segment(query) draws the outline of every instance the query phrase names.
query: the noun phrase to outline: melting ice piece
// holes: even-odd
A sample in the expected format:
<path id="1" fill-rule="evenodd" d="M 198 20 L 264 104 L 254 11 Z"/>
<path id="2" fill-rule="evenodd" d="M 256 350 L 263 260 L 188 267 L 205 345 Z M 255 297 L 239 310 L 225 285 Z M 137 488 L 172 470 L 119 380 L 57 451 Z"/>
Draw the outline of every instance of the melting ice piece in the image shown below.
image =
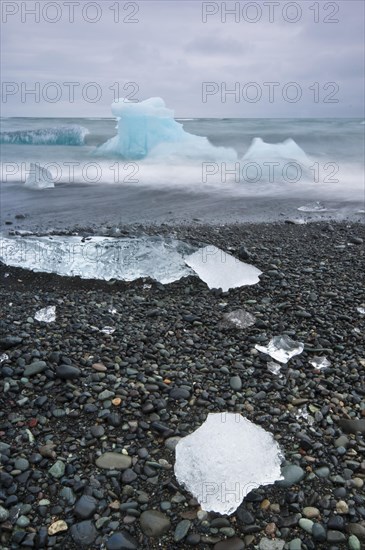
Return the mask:
<path id="1" fill-rule="evenodd" d="M 113 308 L 109 308 L 108 311 L 109 313 L 113 314 L 117 313 L 117 312 L 116 308 L 112 307 Z"/>
<path id="2" fill-rule="evenodd" d="M 176 447 L 176 461 L 174 470 L 178 482 L 187 488 L 198 501 L 204 510 L 230 515 L 237 509 L 247 494 L 259 486 L 271 484 L 282 478 L 280 466 L 282 458 L 279 446 L 271 434 L 239 414 L 229 413 L 213 413 L 208 415 L 207 419 L 196 431 L 180 440 Z"/>
<path id="3" fill-rule="evenodd" d="M 170 156 L 178 155 L 186 158 L 210 160 L 237 160 L 237 154 L 235 150 L 227 148 L 213 146 L 206 137 L 196 136 L 185 131 L 182 125 L 175 120 L 173 110 L 167 108 L 162 98 L 154 97 L 140 102 L 133 102 L 121 97 L 112 104 L 112 113 L 117 119 L 117 126 L 118 134 L 99 147 L 96 152 L 105 155 L 117 155 L 127 159 L 142 159 L 148 156 L 156 158 L 162 157 L 166 159 Z"/>
<path id="4" fill-rule="evenodd" d="M 327 209 L 324 204 L 318 201 L 317 202 L 308 204 L 304 206 L 299 207 L 298 210 L 304 212 L 325 212 L 328 210 Z"/>
<path id="5" fill-rule="evenodd" d="M 256 321 L 256 319 L 253 315 L 243 309 L 239 309 L 228 313 L 223 314 L 223 319 L 221 325 L 227 327 L 227 328 L 234 327 L 243 329 L 253 325 Z"/>
<path id="6" fill-rule="evenodd" d="M 232 288 L 248 285 L 252 285 L 259 282 L 259 277 L 262 273 L 259 269 L 249 264 L 240 261 L 223 251 L 213 246 L 207 246 L 199 250 L 185 258 L 186 264 L 193 269 L 202 280 L 207 284 L 210 289 L 215 288 L 220 288 L 225 292 Z"/>
<path id="7" fill-rule="evenodd" d="M 279 335 L 281 336 L 276 336 L 271 339 L 267 347 L 256 344 L 255 347 L 257 350 L 269 355 L 275 360 L 286 364 L 289 360 L 291 358 L 302 353 L 304 348 L 304 344 L 300 342 L 293 341 L 289 336 L 285 335 Z"/>
<path id="8" fill-rule="evenodd" d="M 319 370 L 327 368 L 331 365 L 331 362 L 325 357 L 314 356 L 309 362 L 314 368 Z"/>
<path id="9" fill-rule="evenodd" d="M 273 362 L 268 362 L 267 364 L 267 368 L 271 373 L 275 375 L 279 375 L 281 370 L 282 366 L 277 363 Z"/>
<path id="10" fill-rule="evenodd" d="M 365 315 L 365 308 L 363 307 L 357 307 L 357 312 L 361 315 Z"/>
<path id="11" fill-rule="evenodd" d="M 0 355 L 0 363 L 1 363 L 9 359 L 9 356 L 5 353 L 4 353 Z"/>
<path id="12" fill-rule="evenodd" d="M 36 312 L 34 316 L 34 319 L 38 321 L 49 323 L 54 322 L 56 319 L 56 306 L 49 306 L 47 307 L 42 309 Z"/>
<path id="13" fill-rule="evenodd" d="M 25 186 L 36 189 L 54 188 L 54 182 L 53 177 L 51 173 L 48 169 L 42 167 L 38 164 L 34 163 L 30 163 L 30 170 L 27 178 L 25 184 Z"/>

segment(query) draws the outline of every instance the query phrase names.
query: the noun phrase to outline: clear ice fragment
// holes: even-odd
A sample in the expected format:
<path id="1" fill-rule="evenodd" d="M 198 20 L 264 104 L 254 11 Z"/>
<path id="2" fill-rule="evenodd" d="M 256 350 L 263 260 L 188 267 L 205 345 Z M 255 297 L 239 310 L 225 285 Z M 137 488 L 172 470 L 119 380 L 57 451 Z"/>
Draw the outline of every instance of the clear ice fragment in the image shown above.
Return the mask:
<path id="1" fill-rule="evenodd" d="M 36 312 L 34 316 L 34 319 L 38 321 L 49 323 L 54 322 L 56 319 L 56 306 L 49 306 L 47 307 L 42 309 Z"/>
<path id="2" fill-rule="evenodd" d="M 243 329 L 253 325 L 256 321 L 256 319 L 253 315 L 243 309 L 239 309 L 228 313 L 223 314 L 223 319 L 221 325 L 228 328 L 233 327 L 239 328 Z"/>
<path id="3" fill-rule="evenodd" d="M 272 338 L 267 347 L 256 344 L 255 347 L 257 350 L 268 355 L 277 361 L 281 363 L 286 363 L 293 357 L 302 353 L 304 348 L 304 344 L 300 342 L 296 342 L 286 335 L 280 335 Z"/>
<path id="4" fill-rule="evenodd" d="M 357 311 L 360 315 L 365 315 L 365 308 L 363 307 L 359 307 L 358 306 Z"/>
<path id="5" fill-rule="evenodd" d="M 9 356 L 5 353 L 4 353 L 0 355 L 0 363 L 1 363 L 9 359 Z"/>
<path id="6" fill-rule="evenodd" d="M 174 239 L 156 237 L 118 238 L 94 236 L 85 241 L 82 237 L 53 235 L 43 237 L 1 238 L 0 259 L 5 264 L 35 271 L 49 272 L 69 276 L 79 276 L 86 279 L 97 279 L 108 280 L 113 279 L 130 281 L 136 279 L 149 277 L 162 283 L 167 284 L 193 274 L 192 270 L 188 268 L 183 257 L 196 249 L 190 245 Z"/>
<path id="7" fill-rule="evenodd" d="M 325 357 L 314 356 L 309 362 L 314 368 L 319 370 L 324 369 L 330 366 L 331 364 L 331 362 Z"/>
<path id="8" fill-rule="evenodd" d="M 282 366 L 277 363 L 273 362 L 268 362 L 267 364 L 267 368 L 271 373 L 275 375 L 279 375 L 281 370 Z"/>
<path id="9" fill-rule="evenodd" d="M 327 211 L 327 209 L 324 204 L 318 201 L 317 202 L 308 204 L 304 206 L 299 207 L 298 210 L 304 212 L 323 212 Z"/>
<path id="10" fill-rule="evenodd" d="M 209 414 L 206 421 L 194 432 L 180 440 L 176 447 L 176 459 L 174 471 L 177 479 L 198 501 L 203 510 L 230 515 L 237 509 L 247 494 L 259 486 L 271 484 L 278 480 L 282 479 L 280 465 L 283 458 L 278 444 L 271 433 L 256 425 L 239 414 L 222 412 Z"/>
<path id="11" fill-rule="evenodd" d="M 249 264 L 240 261 L 236 258 L 214 246 L 207 246 L 198 250 L 185 258 L 185 263 L 195 271 L 200 278 L 207 284 L 210 289 L 215 288 L 220 288 L 225 292 L 232 288 L 248 285 L 253 285 L 259 282 L 259 277 L 262 273 L 259 269 Z"/>
<path id="12" fill-rule="evenodd" d="M 39 189 L 54 188 L 54 182 L 53 177 L 50 171 L 36 163 L 30 163 L 30 169 L 29 173 L 25 182 L 25 186 L 30 188 Z"/>

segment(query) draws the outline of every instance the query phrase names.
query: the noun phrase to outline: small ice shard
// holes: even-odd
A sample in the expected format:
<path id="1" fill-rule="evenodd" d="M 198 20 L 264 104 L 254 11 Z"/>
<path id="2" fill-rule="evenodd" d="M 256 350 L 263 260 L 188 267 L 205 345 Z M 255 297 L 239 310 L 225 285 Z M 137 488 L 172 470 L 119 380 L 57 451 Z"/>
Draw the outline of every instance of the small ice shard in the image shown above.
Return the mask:
<path id="1" fill-rule="evenodd" d="M 255 347 L 257 350 L 269 355 L 275 360 L 285 364 L 293 357 L 302 353 L 304 348 L 304 344 L 300 342 L 296 342 L 286 335 L 282 335 L 280 336 L 276 336 L 271 339 L 267 347 L 256 344 Z"/>
<path id="2" fill-rule="evenodd" d="M 9 359 L 9 356 L 5 353 L 4 353 L 0 355 L 0 363 L 1 363 Z"/>
<path id="3" fill-rule="evenodd" d="M 319 370 L 324 369 L 330 366 L 331 364 L 331 362 L 325 357 L 314 356 L 309 362 L 314 368 Z"/>
<path id="4" fill-rule="evenodd" d="M 296 419 L 298 420 L 302 418 L 305 420 L 307 420 L 308 424 L 311 425 L 314 423 L 314 419 L 309 413 L 306 406 L 303 407 L 298 409 L 295 415 Z"/>
<path id="5" fill-rule="evenodd" d="M 48 306 L 36 312 L 34 316 L 34 319 L 38 321 L 49 323 L 54 322 L 56 319 L 56 306 Z"/>
<path id="6" fill-rule="evenodd" d="M 197 275 L 207 284 L 210 289 L 215 288 L 220 288 L 225 292 L 232 288 L 248 285 L 252 285 L 259 282 L 259 277 L 262 273 L 259 269 L 249 264 L 240 261 L 229 254 L 213 246 L 207 246 L 198 250 L 185 258 L 185 263 L 196 272 Z"/>
<path id="7" fill-rule="evenodd" d="M 101 332 L 109 335 L 114 333 L 116 329 L 114 327 L 108 326 L 103 327 L 100 331 Z"/>
<path id="8" fill-rule="evenodd" d="M 275 375 L 279 375 L 281 370 L 282 366 L 277 363 L 273 362 L 268 362 L 267 365 L 268 370 L 273 374 Z"/>
<path id="9" fill-rule="evenodd" d="M 253 325 L 256 321 L 256 319 L 253 315 L 243 309 L 239 309 L 234 311 L 224 314 L 221 324 L 223 327 L 232 328 L 238 328 L 243 329 Z"/>
<path id="10" fill-rule="evenodd" d="M 230 515 L 237 509 L 247 494 L 259 486 L 271 484 L 278 480 L 282 479 L 280 466 L 282 459 L 280 448 L 273 435 L 248 420 L 239 414 L 229 413 L 211 413 L 203 424 L 194 432 L 180 440 L 176 447 L 176 460 L 174 469 L 177 480 L 197 499 L 203 510 Z"/>
<path id="11" fill-rule="evenodd" d="M 318 202 L 308 204 L 304 206 L 299 207 L 298 210 L 304 212 L 325 212 L 328 210 L 327 209 L 322 202 L 316 201 Z"/>
<path id="12" fill-rule="evenodd" d="M 50 171 L 36 163 L 30 163 L 30 170 L 27 178 L 25 184 L 25 186 L 32 188 L 39 189 L 54 188 L 54 182 L 53 177 Z"/>
<path id="13" fill-rule="evenodd" d="M 357 312 L 361 315 L 365 315 L 365 308 L 363 307 L 357 307 Z"/>
<path id="14" fill-rule="evenodd" d="M 116 309 L 112 307 L 113 308 L 109 308 L 108 311 L 109 313 L 113 314 L 117 313 L 117 310 Z"/>

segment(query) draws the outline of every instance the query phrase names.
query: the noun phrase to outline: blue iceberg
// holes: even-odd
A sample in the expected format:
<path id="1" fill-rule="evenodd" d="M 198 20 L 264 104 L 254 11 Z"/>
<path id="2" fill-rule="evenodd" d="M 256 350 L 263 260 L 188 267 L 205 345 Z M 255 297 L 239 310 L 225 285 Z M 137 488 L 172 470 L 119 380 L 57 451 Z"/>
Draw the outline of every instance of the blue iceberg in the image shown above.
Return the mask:
<path id="1" fill-rule="evenodd" d="M 206 137 L 196 136 L 185 131 L 182 124 L 178 123 L 174 118 L 174 111 L 167 108 L 163 99 L 156 97 L 136 103 L 121 97 L 112 104 L 112 112 L 117 120 L 117 135 L 109 140 L 98 148 L 98 153 L 104 155 L 119 156 L 125 159 L 138 160 L 148 157 L 153 158 L 173 158 L 177 156 L 186 158 L 210 160 L 225 160 L 234 161 L 238 158 L 235 150 L 222 147 L 216 147 L 210 143 Z"/>

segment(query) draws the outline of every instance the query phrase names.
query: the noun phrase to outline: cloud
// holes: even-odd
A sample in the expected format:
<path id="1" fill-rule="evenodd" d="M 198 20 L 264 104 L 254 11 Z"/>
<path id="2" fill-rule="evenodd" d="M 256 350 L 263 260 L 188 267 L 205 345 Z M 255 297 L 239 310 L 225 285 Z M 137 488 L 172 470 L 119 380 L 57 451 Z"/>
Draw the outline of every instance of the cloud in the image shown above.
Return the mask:
<path id="1" fill-rule="evenodd" d="M 139 100 L 155 95 L 162 96 L 176 112 L 177 116 L 214 116 L 218 117 L 253 116 L 297 116 L 303 112 L 307 116 L 363 116 L 363 53 L 364 31 L 363 26 L 364 4 L 355 0 L 339 1 L 338 23 L 324 23 L 323 19 L 331 13 L 320 3 L 319 22 L 315 24 L 310 2 L 301 3 L 302 17 L 297 23 L 288 23 L 283 17 L 282 9 L 278 9 L 273 23 L 268 20 L 268 11 L 263 10 L 261 20 L 253 24 L 241 19 L 237 24 L 232 17 L 222 24 L 221 12 L 209 18 L 206 24 L 202 22 L 202 5 L 199 1 L 167 2 L 151 0 L 139 3 L 138 23 L 131 24 L 113 21 L 115 2 L 101 1 L 102 16 L 99 22 L 92 24 L 80 17 L 81 4 L 75 11 L 75 23 L 70 23 L 63 12 L 60 22 L 50 24 L 43 20 L 36 24 L 31 18 L 24 23 L 20 22 L 19 16 L 12 16 L 2 27 L 2 44 L 1 69 L 3 81 L 34 83 L 77 81 L 83 84 L 96 80 L 105 92 L 98 103 L 89 103 L 81 97 L 72 106 L 64 98 L 58 103 L 22 101 L 16 95 L 2 105 L 3 116 L 109 116 L 112 94 L 109 89 L 116 81 L 122 86 L 128 82 L 135 82 L 139 88 Z M 272 103 L 262 100 L 257 105 L 232 101 L 222 102 L 220 93 L 203 103 L 202 98 L 202 82 L 226 83 L 227 89 L 238 82 L 242 86 L 248 82 L 279 82 L 281 87 L 290 82 L 297 82 L 305 91 L 316 81 L 322 86 L 327 82 L 335 81 L 341 85 L 341 104 L 326 105 L 314 103 L 309 93 L 298 104 Z M 130 12 L 122 9 L 125 3 L 120 3 L 120 20 Z M 216 2 L 220 10 L 223 4 Z"/>

